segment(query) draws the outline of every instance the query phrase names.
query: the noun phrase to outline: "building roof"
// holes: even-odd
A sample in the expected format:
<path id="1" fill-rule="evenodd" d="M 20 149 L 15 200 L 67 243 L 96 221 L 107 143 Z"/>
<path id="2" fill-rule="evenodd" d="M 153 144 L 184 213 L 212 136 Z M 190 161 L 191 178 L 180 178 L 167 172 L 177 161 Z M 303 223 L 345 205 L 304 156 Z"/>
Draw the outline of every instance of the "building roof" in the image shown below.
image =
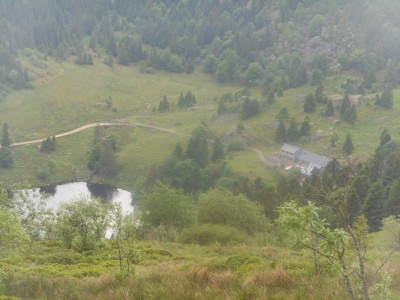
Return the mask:
<path id="1" fill-rule="evenodd" d="M 304 172 L 302 173 L 310 174 L 311 172 L 314 168 L 318 169 L 322 169 L 326 167 L 326 166 L 332 159 L 311 152 L 305 151 L 301 148 L 293 145 L 287 144 L 283 144 L 282 148 L 281 146 L 281 151 L 287 152 L 293 154 L 295 157 L 295 159 L 304 163 L 307 164 L 306 169 L 302 171 Z"/>
<path id="2" fill-rule="evenodd" d="M 312 152 L 302 151 L 298 158 L 299 160 L 309 164 L 311 166 L 315 167 L 319 169 L 324 168 L 332 159 L 313 153 Z"/>
<path id="3" fill-rule="evenodd" d="M 291 153 L 295 153 L 302 150 L 302 149 L 296 146 L 288 144 L 285 143 L 281 148 L 282 151 L 285 151 Z"/>

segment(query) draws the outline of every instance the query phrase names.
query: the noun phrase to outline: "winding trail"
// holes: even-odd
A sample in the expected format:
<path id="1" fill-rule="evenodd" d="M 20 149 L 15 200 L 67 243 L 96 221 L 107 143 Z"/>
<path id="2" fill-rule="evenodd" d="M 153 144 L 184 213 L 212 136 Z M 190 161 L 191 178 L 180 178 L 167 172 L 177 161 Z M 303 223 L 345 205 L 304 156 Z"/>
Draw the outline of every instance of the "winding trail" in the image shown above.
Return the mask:
<path id="1" fill-rule="evenodd" d="M 271 166 L 271 165 L 265 157 L 263 152 L 261 150 L 254 148 L 247 148 L 252 151 L 253 151 L 257 154 L 259 161 L 263 164 L 268 167 Z"/>
<path id="2" fill-rule="evenodd" d="M 169 133 L 181 135 L 186 136 L 190 136 L 189 134 L 181 133 L 170 129 L 139 123 L 119 123 L 105 122 L 102 122 L 98 123 L 93 123 L 87 124 L 78 128 L 74 129 L 70 131 L 55 135 L 56 138 L 64 137 L 98 126 L 116 126 L 135 127 L 139 127 L 148 128 Z M 28 145 L 42 142 L 45 138 L 41 139 L 39 139 L 22 142 L 19 142 L 9 145 L 13 147 L 17 146 Z"/>

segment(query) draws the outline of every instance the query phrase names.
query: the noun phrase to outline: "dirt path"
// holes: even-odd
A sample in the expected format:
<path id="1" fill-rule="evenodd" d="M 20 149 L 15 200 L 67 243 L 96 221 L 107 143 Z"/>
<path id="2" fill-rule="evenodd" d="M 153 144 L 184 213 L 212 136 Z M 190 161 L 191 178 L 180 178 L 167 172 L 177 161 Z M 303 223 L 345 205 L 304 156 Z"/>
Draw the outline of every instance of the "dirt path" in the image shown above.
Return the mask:
<path id="1" fill-rule="evenodd" d="M 189 134 L 181 133 L 170 129 L 139 123 L 116 123 L 106 122 L 103 122 L 99 123 L 90 123 L 70 131 L 55 135 L 56 139 L 57 138 L 68 136 L 97 126 L 116 126 L 135 127 L 133 126 L 139 127 L 148 128 L 152 129 L 169 133 L 181 135 L 186 136 L 190 136 Z M 41 139 L 38 139 L 29 141 L 21 142 L 14 143 L 11 145 L 12 147 L 17 146 L 33 144 L 42 142 L 45 138 Z"/>
<path id="2" fill-rule="evenodd" d="M 249 150 L 254 151 L 257 155 L 261 163 L 268 167 L 272 165 L 271 164 L 265 157 L 264 154 L 261 150 L 253 148 L 248 148 Z"/>

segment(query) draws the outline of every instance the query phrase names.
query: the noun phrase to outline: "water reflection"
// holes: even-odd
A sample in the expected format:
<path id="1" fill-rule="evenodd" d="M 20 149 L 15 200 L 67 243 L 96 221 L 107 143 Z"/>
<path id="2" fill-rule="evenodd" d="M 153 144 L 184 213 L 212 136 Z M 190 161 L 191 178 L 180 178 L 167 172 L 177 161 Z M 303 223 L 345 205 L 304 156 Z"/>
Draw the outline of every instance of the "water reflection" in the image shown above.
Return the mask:
<path id="1" fill-rule="evenodd" d="M 85 197 L 100 198 L 105 203 L 120 203 L 124 213 L 127 214 L 134 211 L 133 195 L 129 192 L 107 184 L 98 184 L 82 182 L 75 182 L 71 183 L 67 183 L 58 185 L 51 185 L 32 190 L 31 191 L 32 196 L 38 193 L 38 192 L 47 194 L 46 203 L 47 207 L 51 208 L 57 211 L 61 204 L 78 198 Z"/>

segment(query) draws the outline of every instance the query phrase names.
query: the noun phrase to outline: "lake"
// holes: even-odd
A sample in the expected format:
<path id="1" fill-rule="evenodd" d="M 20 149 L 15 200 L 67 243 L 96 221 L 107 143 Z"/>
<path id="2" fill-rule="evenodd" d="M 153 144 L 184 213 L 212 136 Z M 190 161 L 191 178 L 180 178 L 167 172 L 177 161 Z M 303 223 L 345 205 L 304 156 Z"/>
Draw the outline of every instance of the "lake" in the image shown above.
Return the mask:
<path id="1" fill-rule="evenodd" d="M 134 198 L 132 193 L 128 191 L 114 187 L 114 186 L 106 184 L 102 184 L 82 182 L 74 182 L 70 183 L 67 183 L 55 185 L 51 185 L 30 190 L 29 193 L 33 198 L 37 198 L 35 195 L 46 193 L 48 196 L 45 201 L 47 207 L 57 211 L 61 204 L 82 197 L 87 197 L 100 198 L 105 203 L 120 203 L 124 214 L 130 213 L 134 211 Z"/>

